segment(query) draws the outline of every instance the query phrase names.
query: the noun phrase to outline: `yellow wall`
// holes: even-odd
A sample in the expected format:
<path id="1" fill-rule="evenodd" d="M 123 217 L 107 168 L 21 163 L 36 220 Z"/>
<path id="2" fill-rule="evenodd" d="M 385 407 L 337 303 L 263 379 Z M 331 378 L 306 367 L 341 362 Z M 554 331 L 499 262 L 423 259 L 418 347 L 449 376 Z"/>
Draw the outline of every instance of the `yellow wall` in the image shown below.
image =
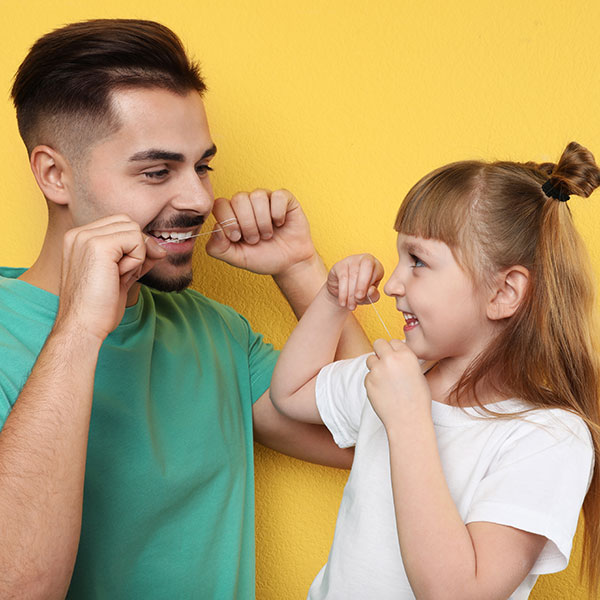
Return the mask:
<path id="1" fill-rule="evenodd" d="M 294 2 L 290 0 L 221 0 L 217 2 L 146 0 L 54 0 L 0 0 L 2 49 L 0 56 L 0 126 L 2 179 L 0 264 L 27 266 L 35 258 L 45 225 L 45 207 L 30 175 L 7 94 L 12 76 L 33 40 L 50 29 L 70 21 L 95 17 L 139 17 L 160 20 L 178 32 L 191 52 L 202 61 L 210 89 L 207 102 L 214 137 L 219 148 L 213 185 L 220 196 L 259 186 L 287 187 L 296 193 L 311 220 L 314 239 L 328 264 L 349 253 L 368 250 L 381 258 L 389 272 L 394 260 L 393 218 L 399 202 L 411 184 L 424 173 L 444 163 L 469 157 L 545 160 L 555 159 L 572 138 L 590 147 L 600 159 L 600 80 L 598 76 L 600 5 L 596 0 L 563 2 L 543 0 L 488 0 L 411 2 L 396 0 L 338 0 Z M 263 600 L 302 599 L 310 582 L 326 558 L 346 473 L 310 466 L 257 448 L 257 519 L 258 599 Z M 237 272 L 198 253 L 196 288 L 239 309 L 278 346 L 284 342 L 294 320 L 271 280 Z M 573 199 L 572 210 L 593 255 L 596 272 L 600 274 L 600 208 L 597 195 L 590 200 Z M 542 578 L 533 595 L 534 599 L 584 598 L 576 582 L 577 555 L 570 570 L 560 575 Z M 364 306 L 357 314 L 372 338 L 385 334 L 371 309 Z M 399 332 L 399 322 L 391 301 L 382 300 L 380 309 L 387 324 Z"/>

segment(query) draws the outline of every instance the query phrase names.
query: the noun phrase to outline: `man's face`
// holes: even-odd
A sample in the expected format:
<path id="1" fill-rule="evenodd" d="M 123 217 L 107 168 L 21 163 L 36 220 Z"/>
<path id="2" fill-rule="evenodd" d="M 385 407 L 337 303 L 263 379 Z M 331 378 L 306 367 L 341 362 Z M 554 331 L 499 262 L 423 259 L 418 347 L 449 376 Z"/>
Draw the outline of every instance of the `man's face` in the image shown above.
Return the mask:
<path id="1" fill-rule="evenodd" d="M 117 131 L 90 149 L 79 167 L 75 169 L 75 194 L 69 205 L 74 226 L 80 226 L 112 214 L 125 214 L 138 223 L 144 232 L 156 238 L 168 254 L 141 281 L 158 289 L 169 291 L 184 289 L 192 280 L 192 254 L 195 238 L 185 240 L 186 236 L 196 234 L 212 209 L 214 197 L 209 176 L 209 164 L 216 150 L 210 134 L 203 104 L 199 95 L 194 91 L 182 96 L 161 88 L 120 90 L 113 94 L 113 104 L 122 126 Z"/>

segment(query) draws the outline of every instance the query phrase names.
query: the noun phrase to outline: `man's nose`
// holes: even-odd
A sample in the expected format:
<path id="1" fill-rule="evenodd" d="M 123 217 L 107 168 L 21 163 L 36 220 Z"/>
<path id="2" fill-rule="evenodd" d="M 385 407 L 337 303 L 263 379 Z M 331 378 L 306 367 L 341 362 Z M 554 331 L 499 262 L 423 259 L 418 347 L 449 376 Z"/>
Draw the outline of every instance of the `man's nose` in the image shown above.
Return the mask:
<path id="1" fill-rule="evenodd" d="M 214 198 L 211 182 L 208 176 L 199 177 L 195 171 L 181 179 L 180 188 L 176 196 L 172 199 L 171 204 L 175 209 L 180 210 L 194 211 L 203 214 L 208 214 L 212 209 Z"/>

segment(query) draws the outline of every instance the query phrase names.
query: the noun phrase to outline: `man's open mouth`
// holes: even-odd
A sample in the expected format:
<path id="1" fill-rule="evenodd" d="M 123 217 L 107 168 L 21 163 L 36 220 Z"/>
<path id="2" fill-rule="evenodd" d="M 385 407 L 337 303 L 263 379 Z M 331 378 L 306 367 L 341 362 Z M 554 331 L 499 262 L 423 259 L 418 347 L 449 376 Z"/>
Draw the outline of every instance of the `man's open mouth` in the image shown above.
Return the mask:
<path id="1" fill-rule="evenodd" d="M 165 231 L 149 231 L 148 233 L 155 238 L 173 243 L 180 243 L 194 236 L 194 230 L 190 231 L 183 232 Z"/>

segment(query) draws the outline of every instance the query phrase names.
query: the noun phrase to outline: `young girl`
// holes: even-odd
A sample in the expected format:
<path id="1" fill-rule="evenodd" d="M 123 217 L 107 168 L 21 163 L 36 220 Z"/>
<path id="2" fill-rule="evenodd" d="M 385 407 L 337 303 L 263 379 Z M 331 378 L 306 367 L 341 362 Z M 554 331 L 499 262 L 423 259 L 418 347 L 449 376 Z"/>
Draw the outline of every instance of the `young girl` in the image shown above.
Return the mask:
<path id="1" fill-rule="evenodd" d="M 557 164 L 459 162 L 439 168 L 416 183 L 402 203 L 395 224 L 399 262 L 384 288 L 404 317 L 405 342 L 377 340 L 370 355 L 330 364 L 349 309 L 379 298 L 377 287 L 384 274 L 380 263 L 370 255 L 352 256 L 333 266 L 326 283 L 286 344 L 275 370 L 271 390 L 274 406 L 293 419 L 326 424 L 339 447 L 355 446 L 355 460 L 343 496 L 329 559 L 309 589 L 309 599 L 526 599 L 538 575 L 562 570 L 567 564 L 582 502 L 585 518 L 584 561 L 593 591 L 596 587 L 600 557 L 600 522 L 598 463 L 599 371 L 592 325 L 596 301 L 585 249 L 574 227 L 567 202 L 571 194 L 587 197 L 600 183 L 600 172 L 589 150 L 571 142 Z"/>

